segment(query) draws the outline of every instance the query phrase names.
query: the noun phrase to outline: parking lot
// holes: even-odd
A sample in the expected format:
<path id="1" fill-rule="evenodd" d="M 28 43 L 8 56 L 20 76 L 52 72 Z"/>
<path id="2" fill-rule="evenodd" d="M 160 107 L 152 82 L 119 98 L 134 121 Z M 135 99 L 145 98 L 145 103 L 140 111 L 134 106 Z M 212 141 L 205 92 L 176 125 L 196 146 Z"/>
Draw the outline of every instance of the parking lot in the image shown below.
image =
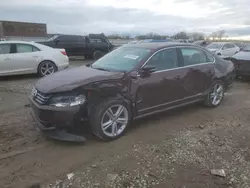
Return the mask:
<path id="1" fill-rule="evenodd" d="M 148 117 L 134 122 L 125 136 L 115 141 L 106 143 L 98 140 L 89 133 L 85 132 L 87 140 L 85 144 L 66 143 L 47 139 L 36 130 L 32 119 L 29 113 L 28 96 L 30 87 L 38 78 L 34 75 L 24 76 L 4 77 L 0 82 L 0 187 L 25 187 L 38 182 L 44 187 L 93 187 L 132 187 L 137 188 L 142 187 L 175 188 L 199 188 L 203 187 L 222 188 L 227 187 L 247 188 L 250 184 L 250 161 L 249 138 L 250 106 L 249 85 L 247 81 L 236 80 L 232 89 L 226 95 L 222 105 L 214 109 L 203 108 L 202 104 L 198 104 Z M 226 177 L 220 177 L 210 174 L 210 169 L 225 169 Z M 72 61 L 70 67 L 76 67 L 89 62 L 86 61 Z M 74 177 L 66 178 L 69 173 Z"/>

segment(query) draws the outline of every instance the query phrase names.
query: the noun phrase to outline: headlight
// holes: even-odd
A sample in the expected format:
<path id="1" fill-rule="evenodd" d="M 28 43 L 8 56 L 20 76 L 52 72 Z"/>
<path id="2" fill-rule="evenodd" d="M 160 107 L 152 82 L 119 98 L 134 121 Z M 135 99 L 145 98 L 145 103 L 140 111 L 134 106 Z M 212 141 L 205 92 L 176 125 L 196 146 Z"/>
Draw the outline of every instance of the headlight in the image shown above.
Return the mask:
<path id="1" fill-rule="evenodd" d="M 50 101 L 50 105 L 53 106 L 60 107 L 64 107 L 75 106 L 83 104 L 86 100 L 86 99 L 85 95 L 78 95 L 76 96 L 63 96 L 53 97 Z"/>

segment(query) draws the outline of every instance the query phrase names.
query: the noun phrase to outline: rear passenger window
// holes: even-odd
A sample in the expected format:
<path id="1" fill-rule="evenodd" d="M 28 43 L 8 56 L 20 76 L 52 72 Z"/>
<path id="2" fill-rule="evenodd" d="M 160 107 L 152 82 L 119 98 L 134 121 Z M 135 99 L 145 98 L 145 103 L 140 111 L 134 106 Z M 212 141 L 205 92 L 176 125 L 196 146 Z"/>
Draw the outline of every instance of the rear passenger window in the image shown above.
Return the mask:
<path id="1" fill-rule="evenodd" d="M 91 39 L 90 37 L 90 42 L 93 43 L 101 43 L 103 41 L 100 39 Z"/>
<path id="2" fill-rule="evenodd" d="M 236 45 L 230 43 L 228 44 L 229 48 L 234 48 L 235 46 Z"/>
<path id="3" fill-rule="evenodd" d="M 236 47 L 234 45 L 230 43 L 226 43 L 223 48 L 224 49 L 228 49 Z"/>
<path id="4" fill-rule="evenodd" d="M 27 53 L 31 52 L 40 51 L 39 49 L 31 45 L 23 44 L 16 44 L 17 52 L 18 53 Z"/>
<path id="5" fill-rule="evenodd" d="M 78 43 L 85 43 L 85 38 L 83 36 L 79 36 L 76 38 Z"/>
<path id="6" fill-rule="evenodd" d="M 63 35 L 61 36 L 60 36 L 56 39 L 60 41 L 58 42 L 77 42 L 77 36 Z"/>
<path id="7" fill-rule="evenodd" d="M 0 54 L 9 54 L 11 50 L 11 45 L 9 44 L 1 44 L 0 47 Z"/>
<path id="8" fill-rule="evenodd" d="M 199 64 L 206 63 L 207 61 L 207 60 L 206 56 L 204 52 L 197 49 L 191 48 L 181 48 L 181 53 L 183 57 L 183 66 L 187 66 Z"/>

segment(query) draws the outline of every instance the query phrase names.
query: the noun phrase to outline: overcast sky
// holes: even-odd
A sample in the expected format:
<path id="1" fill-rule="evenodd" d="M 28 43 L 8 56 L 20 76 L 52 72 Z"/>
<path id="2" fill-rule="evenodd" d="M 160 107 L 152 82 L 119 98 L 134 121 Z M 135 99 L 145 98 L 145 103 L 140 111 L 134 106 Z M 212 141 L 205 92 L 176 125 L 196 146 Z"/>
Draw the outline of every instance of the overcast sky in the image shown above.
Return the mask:
<path id="1" fill-rule="evenodd" d="M 225 29 L 229 36 L 240 35 L 250 35 L 250 4 L 249 0 L 142 0 L 66 0 L 1 0 L 0 20 L 23 21 L 47 23 L 48 33 L 68 33 L 77 34 L 102 32 L 107 33 L 113 33 L 117 32 L 122 33 L 141 33 L 156 32 L 162 34 L 172 34 L 183 30 L 188 31 L 201 31 L 207 33 L 221 29 Z"/>

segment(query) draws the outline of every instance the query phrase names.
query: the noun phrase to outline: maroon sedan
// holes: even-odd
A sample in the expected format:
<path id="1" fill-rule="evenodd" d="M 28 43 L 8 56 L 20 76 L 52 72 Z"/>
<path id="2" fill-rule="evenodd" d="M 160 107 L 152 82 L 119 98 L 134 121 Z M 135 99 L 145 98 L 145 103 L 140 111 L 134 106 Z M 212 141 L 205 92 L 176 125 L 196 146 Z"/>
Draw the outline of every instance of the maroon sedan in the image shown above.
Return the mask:
<path id="1" fill-rule="evenodd" d="M 72 130 L 78 126 L 84 126 L 86 121 L 90 126 L 93 133 L 102 140 L 113 140 L 123 135 L 132 120 L 178 107 L 183 106 L 201 101 L 208 107 L 217 107 L 222 101 L 224 96 L 224 92 L 228 90 L 235 78 L 235 70 L 232 62 L 223 60 L 212 53 L 201 47 L 192 44 L 172 43 L 149 43 L 129 44 L 119 48 L 109 53 L 91 65 L 65 70 L 43 78 L 36 83 L 32 90 L 30 98 L 32 109 L 32 115 L 40 130 L 55 138 L 64 139 L 70 139 L 69 135 L 73 135 Z"/>

